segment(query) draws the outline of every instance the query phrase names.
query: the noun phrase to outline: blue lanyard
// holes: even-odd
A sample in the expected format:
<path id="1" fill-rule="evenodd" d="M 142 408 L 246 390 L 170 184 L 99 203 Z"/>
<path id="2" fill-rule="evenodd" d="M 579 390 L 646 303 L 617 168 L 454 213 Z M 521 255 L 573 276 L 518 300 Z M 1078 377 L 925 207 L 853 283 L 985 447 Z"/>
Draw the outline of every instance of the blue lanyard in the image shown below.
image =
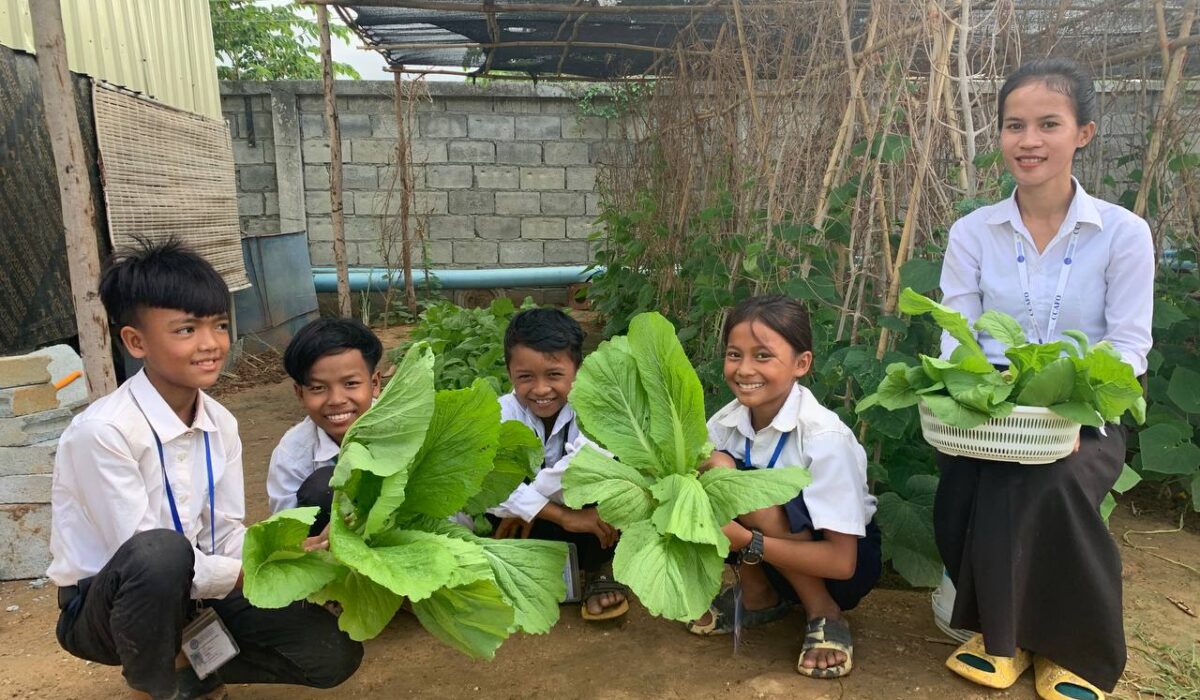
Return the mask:
<path id="1" fill-rule="evenodd" d="M 766 469 L 771 469 L 775 467 L 785 445 L 791 433 L 786 431 L 780 438 L 767 465 Z M 753 444 L 750 438 L 746 438 L 745 443 L 745 448 L 744 463 L 747 468 L 753 468 L 751 456 L 751 452 Z"/>
<path id="2" fill-rule="evenodd" d="M 158 451 L 166 495 L 175 530 L 181 534 L 185 534 L 165 465 L 165 458 L 163 445 L 156 431 L 151 427 Z M 210 510 L 210 526 L 211 545 L 210 554 L 215 554 L 215 511 L 214 480 L 209 437 L 208 433 L 204 431 L 209 502 Z"/>
<path id="3" fill-rule="evenodd" d="M 1080 233 L 1080 224 L 1076 223 L 1070 236 L 1057 284 L 1053 301 L 1051 307 L 1045 335 L 1042 335 L 1038 326 L 1033 307 L 1030 280 L 1027 268 L 1024 243 L 1020 234 L 1013 230 L 1015 252 L 1022 292 L 1023 301 L 1032 330 L 1039 344 L 1053 342 L 1056 328 Z"/>

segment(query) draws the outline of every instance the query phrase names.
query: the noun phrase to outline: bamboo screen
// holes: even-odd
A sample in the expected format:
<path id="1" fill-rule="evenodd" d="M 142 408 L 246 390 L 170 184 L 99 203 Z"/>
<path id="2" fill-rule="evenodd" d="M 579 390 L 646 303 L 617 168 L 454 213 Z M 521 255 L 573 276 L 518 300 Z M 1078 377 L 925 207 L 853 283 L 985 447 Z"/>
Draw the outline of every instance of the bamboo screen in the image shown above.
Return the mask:
<path id="1" fill-rule="evenodd" d="M 174 237 L 204 257 L 221 274 L 232 292 L 249 287 L 244 265 L 238 221 L 234 163 L 227 125 L 223 122 L 176 110 L 96 83 L 93 102 L 110 236 L 115 249 L 129 245 L 139 238 L 154 241 Z"/>

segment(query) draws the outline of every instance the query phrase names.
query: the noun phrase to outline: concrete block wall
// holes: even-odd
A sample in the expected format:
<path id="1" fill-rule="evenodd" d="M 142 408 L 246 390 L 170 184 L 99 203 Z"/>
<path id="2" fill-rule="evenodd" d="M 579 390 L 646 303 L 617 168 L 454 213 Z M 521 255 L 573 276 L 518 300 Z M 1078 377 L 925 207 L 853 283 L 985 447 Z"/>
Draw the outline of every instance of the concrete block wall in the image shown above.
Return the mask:
<path id="1" fill-rule="evenodd" d="M 432 267 L 502 267 L 585 264 L 592 260 L 590 236 L 598 213 L 597 166 L 621 137 L 619 125 L 598 117 L 580 116 L 571 90 L 557 86 L 493 83 L 484 88 L 464 83 L 429 82 L 429 99 L 419 102 L 412 127 L 416 206 L 426 238 L 424 254 Z M 306 229 L 313 265 L 332 265 L 332 230 L 329 195 L 329 150 L 319 83 L 293 81 L 272 83 L 222 82 L 222 103 L 234 143 L 241 223 L 245 236 Z M 338 82 L 337 97 L 342 141 L 345 230 L 350 265 L 381 266 L 380 243 L 386 229 L 397 230 L 398 201 L 388 193 L 396 187 L 396 121 L 391 82 Z"/>

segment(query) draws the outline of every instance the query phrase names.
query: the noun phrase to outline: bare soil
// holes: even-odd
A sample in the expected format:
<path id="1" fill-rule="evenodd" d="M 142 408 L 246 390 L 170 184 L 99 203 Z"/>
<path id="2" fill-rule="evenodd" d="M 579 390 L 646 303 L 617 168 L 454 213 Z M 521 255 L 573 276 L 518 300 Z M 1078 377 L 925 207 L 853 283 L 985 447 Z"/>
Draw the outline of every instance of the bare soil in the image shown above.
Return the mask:
<path id="1" fill-rule="evenodd" d="M 793 700 L 928 698 L 947 699 L 1036 698 L 1030 675 L 1007 691 L 987 691 L 951 675 L 941 665 L 954 646 L 933 625 L 929 591 L 876 589 L 849 617 L 856 638 L 854 673 L 841 681 L 815 681 L 794 672 L 804 620 L 800 612 L 767 628 L 748 632 L 736 656 L 728 639 L 703 639 L 687 634 L 682 625 L 652 618 L 637 604 L 623 620 L 606 624 L 583 623 L 576 607 L 563 607 L 561 622 L 547 635 L 508 639 L 492 662 L 471 661 L 428 636 L 410 614 L 401 613 L 381 636 L 369 642 L 363 668 L 341 688 L 321 692 L 286 686 L 231 686 L 230 697 L 294 700 L 319 696 L 506 699 L 570 697 L 621 700 L 632 698 L 789 698 Z M 1151 671 L 1144 652 L 1150 641 L 1184 648 L 1200 640 L 1200 620 L 1187 614 L 1172 599 L 1200 613 L 1200 576 L 1155 554 L 1200 569 L 1200 535 L 1192 529 L 1136 535 L 1137 531 L 1170 531 L 1178 525 L 1159 514 L 1134 515 L 1124 504 L 1113 515 L 1111 527 L 1123 555 L 1126 626 L 1131 650 L 1129 668 L 1116 695 L 1138 699 L 1138 685 Z M 82 661 L 62 652 L 55 639 L 56 595 L 51 583 L 35 589 L 26 580 L 0 584 L 0 698 L 97 698 L 126 696 L 119 669 Z M 265 478 L 270 452 L 284 431 L 303 416 L 288 380 L 247 387 L 224 396 L 221 401 L 238 417 L 244 446 L 248 523 L 266 517 Z M 389 348 L 399 338 L 387 338 Z"/>

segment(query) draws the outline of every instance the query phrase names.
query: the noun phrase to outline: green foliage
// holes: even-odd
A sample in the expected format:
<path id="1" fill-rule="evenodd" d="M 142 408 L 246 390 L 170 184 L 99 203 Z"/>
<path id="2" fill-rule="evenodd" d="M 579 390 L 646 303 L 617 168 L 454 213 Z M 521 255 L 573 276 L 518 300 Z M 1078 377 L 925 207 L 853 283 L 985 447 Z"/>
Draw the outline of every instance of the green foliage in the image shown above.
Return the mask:
<path id="1" fill-rule="evenodd" d="M 263 607 L 279 607 L 306 598 L 315 602 L 339 601 L 344 609 L 338 625 L 354 639 L 368 639 L 380 633 L 406 598 L 424 627 L 448 645 L 474 657 L 491 658 L 502 641 L 514 632 L 543 633 L 555 623 L 566 588 L 561 575 L 567 555 L 563 544 L 530 540 L 498 542 L 482 539 L 446 517 L 463 509 L 473 514 L 497 504 L 532 468 L 532 445 L 541 446 L 528 428 L 513 422 L 501 424 L 496 393 L 483 380 L 463 389 L 433 391 L 433 354 L 427 343 L 416 343 L 409 351 L 377 402 L 347 431 L 338 461 L 327 551 L 305 552 L 302 545 L 317 511 L 313 508 L 286 510 L 248 529 L 244 547 L 245 591 L 250 602 Z"/>
<path id="2" fill-rule="evenodd" d="M 1144 421 L 1145 403 L 1133 370 L 1106 341 L 1089 346 L 1087 337 L 1078 332 L 1066 331 L 1076 344 L 1057 341 L 1045 344 L 1029 344 L 1016 321 L 1000 312 L 988 311 L 973 326 L 1003 342 L 1016 343 L 1005 351 L 1011 367 L 1002 373 L 992 367 L 977 342 L 964 316 L 907 288 L 901 294 L 900 309 L 907 313 L 930 313 L 944 330 L 961 343 L 948 362 L 922 354 L 920 364 L 896 363 L 888 367 L 886 376 L 874 393 L 861 399 L 856 410 L 860 413 L 878 405 L 888 410 L 900 410 L 921 401 L 944 423 L 966 429 L 977 427 L 990 419 L 1008 416 L 1015 405 L 1045 407 L 1070 420 L 1095 427 L 1120 420 L 1127 411 L 1140 423 Z"/>
<path id="3" fill-rule="evenodd" d="M 623 531 L 614 556 L 614 577 L 629 586 L 652 614 L 683 621 L 699 618 L 719 591 L 723 559 L 729 550 L 729 542 L 720 529 L 738 515 L 791 500 L 810 480 L 807 470 L 797 467 L 752 471 L 716 469 L 700 474 L 697 467 L 713 452 L 707 438 L 702 387 L 668 321 L 657 313 L 644 313 L 632 319 L 628 336 L 606 341 L 583 362 L 571 398 L 582 432 L 616 455 L 616 460 L 587 445 L 573 457 L 563 478 L 564 502 L 575 509 L 595 502 L 602 518 Z"/>
<path id="4" fill-rule="evenodd" d="M 578 115 L 583 116 L 593 116 L 608 119 L 616 119 L 635 112 L 653 91 L 654 82 L 617 82 L 615 83 L 588 83 L 577 97 Z"/>
<path id="5" fill-rule="evenodd" d="M 319 33 L 313 10 L 298 3 L 267 5 L 251 0 L 209 0 L 215 52 L 218 63 L 218 78 L 225 80 L 321 80 L 322 73 L 319 49 Z M 352 66 L 342 63 L 333 63 L 334 74 L 357 80 L 361 77 Z M 330 34 L 347 41 L 352 37 L 351 29 L 331 20 Z"/>
<path id="6" fill-rule="evenodd" d="M 503 338 L 509 322 L 518 309 L 509 298 L 503 297 L 494 300 L 487 308 L 462 308 L 448 301 L 442 301 L 431 305 L 423 312 L 408 341 L 390 353 L 393 361 L 398 361 L 417 343 L 428 343 L 434 353 L 434 375 L 437 389 L 454 389 L 470 387 L 478 378 L 486 381 L 498 395 L 504 393 L 511 388 L 504 360 Z M 536 307 L 528 296 L 521 306 L 522 310 Z"/>

